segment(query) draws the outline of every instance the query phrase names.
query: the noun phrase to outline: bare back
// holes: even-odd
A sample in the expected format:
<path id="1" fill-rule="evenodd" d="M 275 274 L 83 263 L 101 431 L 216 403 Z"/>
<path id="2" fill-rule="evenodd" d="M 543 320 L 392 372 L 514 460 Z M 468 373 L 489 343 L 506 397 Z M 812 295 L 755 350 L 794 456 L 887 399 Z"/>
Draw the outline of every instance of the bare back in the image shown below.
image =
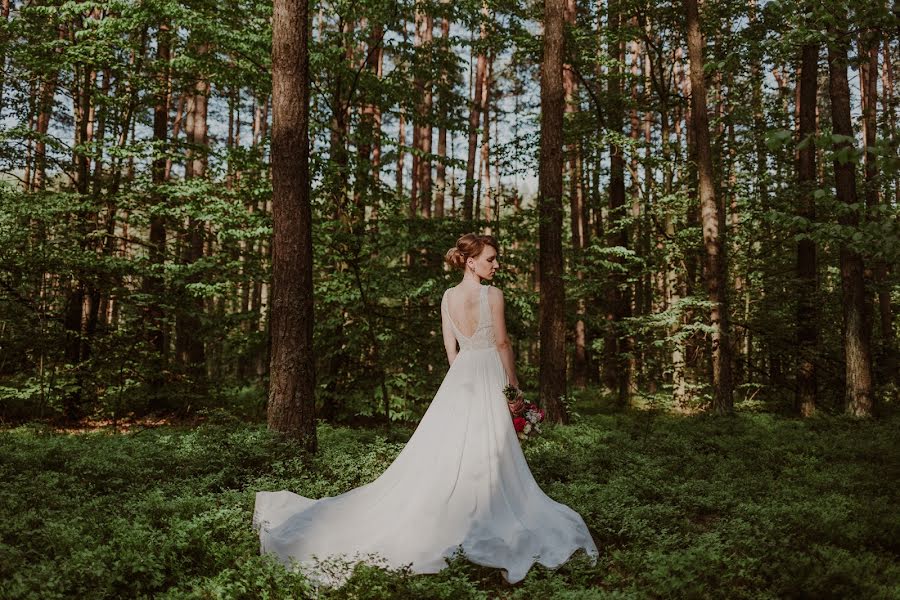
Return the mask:
<path id="1" fill-rule="evenodd" d="M 442 310 L 453 330 L 461 349 L 489 348 L 495 346 L 491 311 L 488 300 L 488 286 L 481 286 L 474 294 L 456 286 L 445 291 L 442 301 Z"/>

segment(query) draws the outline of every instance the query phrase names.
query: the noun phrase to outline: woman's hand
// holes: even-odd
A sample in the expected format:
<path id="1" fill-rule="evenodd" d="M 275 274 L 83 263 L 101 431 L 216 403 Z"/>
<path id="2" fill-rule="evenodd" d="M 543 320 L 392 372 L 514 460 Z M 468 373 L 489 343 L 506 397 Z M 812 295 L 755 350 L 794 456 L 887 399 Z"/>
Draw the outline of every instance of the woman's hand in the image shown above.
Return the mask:
<path id="1" fill-rule="evenodd" d="M 510 412 L 514 415 L 519 413 L 523 410 L 525 405 L 523 393 L 519 389 L 519 392 L 514 401 L 507 401 Z M 518 384 L 510 384 L 517 388 L 518 390 Z"/>

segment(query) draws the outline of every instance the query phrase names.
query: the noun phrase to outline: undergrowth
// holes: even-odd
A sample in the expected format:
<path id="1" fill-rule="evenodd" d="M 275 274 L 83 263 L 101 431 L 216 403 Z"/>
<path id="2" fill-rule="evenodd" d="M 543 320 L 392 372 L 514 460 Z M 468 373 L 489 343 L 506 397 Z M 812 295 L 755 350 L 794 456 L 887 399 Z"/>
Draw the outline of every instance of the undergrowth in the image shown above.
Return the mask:
<path id="1" fill-rule="evenodd" d="M 526 443 L 525 454 L 538 483 L 552 497 L 582 514 L 602 554 L 593 567 L 581 553 L 553 572 L 537 564 L 520 584 L 508 585 L 498 570 L 475 565 L 458 556 L 439 574 L 421 575 L 360 565 L 344 588 L 315 590 L 305 580 L 259 552 L 258 539 L 250 526 L 255 491 L 288 489 L 309 497 L 332 496 L 375 479 L 398 454 L 412 429 L 395 426 L 391 433 L 319 425 L 320 454 L 305 460 L 293 444 L 275 437 L 261 425 L 218 419 L 192 429 L 167 426 L 127 433 L 61 434 L 38 424 L 0 430 L 0 596 L 7 598 L 307 598 L 599 598 L 900 598 L 900 491 L 900 453 L 897 416 L 875 423 L 836 418 L 801 421 L 764 414 L 741 414 L 733 418 L 635 413 L 589 414 L 570 426 L 550 427 L 543 437 Z"/>

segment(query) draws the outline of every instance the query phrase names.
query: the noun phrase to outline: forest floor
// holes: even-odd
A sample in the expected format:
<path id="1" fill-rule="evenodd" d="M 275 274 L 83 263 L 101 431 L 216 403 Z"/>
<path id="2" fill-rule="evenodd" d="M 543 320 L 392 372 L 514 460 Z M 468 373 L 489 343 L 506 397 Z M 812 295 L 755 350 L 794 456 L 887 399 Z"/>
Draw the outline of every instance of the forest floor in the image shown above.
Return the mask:
<path id="1" fill-rule="evenodd" d="M 900 415 L 866 423 L 836 416 L 802 421 L 763 413 L 740 413 L 732 418 L 681 416 L 638 410 L 618 414 L 587 410 L 573 425 L 549 428 L 540 439 L 527 442 L 524 453 L 543 491 L 582 514 L 601 552 L 594 567 L 580 553 L 554 572 L 536 564 L 522 583 L 507 585 L 499 571 L 456 559 L 441 574 L 419 575 L 361 566 L 342 589 L 318 591 L 320 598 L 573 598 L 900 598 Z M 6 598 L 315 598 L 304 579 L 259 553 L 258 538 L 250 527 L 255 491 L 289 489 L 309 497 L 334 495 L 373 480 L 390 464 L 412 432 L 410 425 L 384 430 L 319 425 L 320 452 L 310 461 L 301 460 L 295 446 L 271 436 L 262 424 L 242 422 L 221 414 L 195 426 L 149 423 L 116 433 L 105 427 L 64 433 L 39 424 L 0 428 L 0 596 Z"/>

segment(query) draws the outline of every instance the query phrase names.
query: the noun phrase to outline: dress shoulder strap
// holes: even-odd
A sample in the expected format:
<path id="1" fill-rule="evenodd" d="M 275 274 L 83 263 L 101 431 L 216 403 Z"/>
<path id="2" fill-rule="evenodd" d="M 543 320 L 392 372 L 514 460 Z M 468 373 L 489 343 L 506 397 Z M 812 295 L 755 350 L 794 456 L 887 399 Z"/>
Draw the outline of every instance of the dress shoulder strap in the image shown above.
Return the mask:
<path id="1" fill-rule="evenodd" d="M 491 286 L 483 285 L 480 291 L 480 315 L 483 321 L 489 324 L 490 320 L 490 307 L 488 299 L 488 288 Z"/>

